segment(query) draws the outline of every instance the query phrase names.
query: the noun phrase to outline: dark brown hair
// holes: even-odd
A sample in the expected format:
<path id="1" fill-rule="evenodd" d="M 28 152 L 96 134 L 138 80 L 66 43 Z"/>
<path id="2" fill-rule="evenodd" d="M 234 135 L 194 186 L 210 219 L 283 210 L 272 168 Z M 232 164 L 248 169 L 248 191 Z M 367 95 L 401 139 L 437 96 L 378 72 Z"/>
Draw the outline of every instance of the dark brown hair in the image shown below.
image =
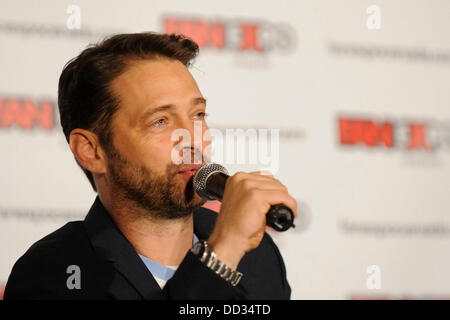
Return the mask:
<path id="1" fill-rule="evenodd" d="M 61 124 L 68 143 L 71 131 L 76 128 L 90 130 L 98 136 L 101 146 L 107 150 L 111 146 L 112 140 L 111 121 L 119 106 L 118 100 L 114 95 L 110 87 L 111 82 L 125 71 L 128 63 L 132 60 L 141 59 L 150 59 L 158 57 L 163 57 L 180 61 L 188 68 L 193 59 L 197 56 L 199 49 L 197 44 L 191 40 L 180 35 L 170 34 L 161 34 L 149 32 L 129 34 L 120 34 L 112 36 L 95 45 L 91 45 L 66 64 L 60 76 L 58 90 L 58 102 Z M 89 180 L 94 190 L 97 191 L 91 172 L 82 167 L 77 161 L 78 165 L 82 168 Z"/>

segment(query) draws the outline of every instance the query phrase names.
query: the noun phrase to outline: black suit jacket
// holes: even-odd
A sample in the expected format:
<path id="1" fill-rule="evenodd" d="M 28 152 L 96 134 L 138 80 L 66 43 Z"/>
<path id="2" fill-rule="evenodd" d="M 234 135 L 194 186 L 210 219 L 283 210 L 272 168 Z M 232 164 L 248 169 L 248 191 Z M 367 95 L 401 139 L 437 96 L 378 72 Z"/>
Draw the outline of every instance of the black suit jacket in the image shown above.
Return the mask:
<path id="1" fill-rule="evenodd" d="M 291 290 L 286 277 L 286 272 L 283 260 L 277 247 L 267 233 L 258 247 L 247 253 L 239 263 L 238 268 L 244 276 L 235 288 L 201 263 L 198 258 L 189 251 L 173 276 L 166 284 L 162 291 L 159 286 L 132 246 L 116 226 L 105 208 L 97 197 L 84 221 L 71 222 L 32 245 L 29 249 L 15 264 L 7 283 L 4 296 L 5 300 L 12 299 L 289 299 Z M 215 224 L 216 213 L 203 207 L 194 211 L 194 231 L 199 239 L 207 239 Z M 68 289 L 67 282 L 72 273 L 66 271 L 71 264 L 80 267 L 81 289 Z"/>

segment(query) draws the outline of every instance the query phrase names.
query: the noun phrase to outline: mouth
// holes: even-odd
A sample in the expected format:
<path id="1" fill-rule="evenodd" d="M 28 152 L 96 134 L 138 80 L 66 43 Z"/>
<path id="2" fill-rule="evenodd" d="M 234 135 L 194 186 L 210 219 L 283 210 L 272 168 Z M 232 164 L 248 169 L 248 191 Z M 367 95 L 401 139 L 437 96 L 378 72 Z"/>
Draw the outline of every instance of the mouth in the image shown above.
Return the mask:
<path id="1" fill-rule="evenodd" d="M 184 168 L 177 173 L 182 175 L 190 177 L 194 175 L 201 166 L 203 164 L 194 164 L 196 165 L 191 165 L 184 167 L 182 167 Z"/>

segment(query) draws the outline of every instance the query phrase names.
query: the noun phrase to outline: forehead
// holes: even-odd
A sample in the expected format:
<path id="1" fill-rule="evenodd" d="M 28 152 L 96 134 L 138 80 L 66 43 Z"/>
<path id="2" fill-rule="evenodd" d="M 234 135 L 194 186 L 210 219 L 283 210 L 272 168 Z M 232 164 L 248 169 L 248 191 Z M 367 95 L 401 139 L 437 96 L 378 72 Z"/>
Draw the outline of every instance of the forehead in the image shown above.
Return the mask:
<path id="1" fill-rule="evenodd" d="M 120 104 L 118 112 L 129 117 L 135 117 L 150 108 L 154 108 L 160 105 L 171 104 L 181 104 L 201 95 L 200 91 L 194 79 L 189 71 L 180 61 L 162 58 L 147 60 L 139 60 L 131 61 L 125 72 L 111 82 L 111 88 L 114 94 L 119 98 Z"/>

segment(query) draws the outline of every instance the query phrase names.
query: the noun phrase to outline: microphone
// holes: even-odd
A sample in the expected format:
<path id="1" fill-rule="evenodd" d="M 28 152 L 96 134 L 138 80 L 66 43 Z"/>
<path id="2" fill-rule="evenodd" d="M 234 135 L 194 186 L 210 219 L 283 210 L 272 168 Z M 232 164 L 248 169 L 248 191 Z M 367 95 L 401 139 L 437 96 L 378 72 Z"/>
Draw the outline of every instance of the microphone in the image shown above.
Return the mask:
<path id="1" fill-rule="evenodd" d="M 226 181 L 229 177 L 228 171 L 221 165 L 214 163 L 205 163 L 198 169 L 193 178 L 193 187 L 195 192 L 201 197 L 206 200 L 217 200 L 221 201 L 224 193 Z M 292 227 L 296 227 L 293 223 L 294 216 L 291 209 L 282 204 L 272 205 L 266 216 L 266 224 L 277 231 L 285 231 Z"/>

